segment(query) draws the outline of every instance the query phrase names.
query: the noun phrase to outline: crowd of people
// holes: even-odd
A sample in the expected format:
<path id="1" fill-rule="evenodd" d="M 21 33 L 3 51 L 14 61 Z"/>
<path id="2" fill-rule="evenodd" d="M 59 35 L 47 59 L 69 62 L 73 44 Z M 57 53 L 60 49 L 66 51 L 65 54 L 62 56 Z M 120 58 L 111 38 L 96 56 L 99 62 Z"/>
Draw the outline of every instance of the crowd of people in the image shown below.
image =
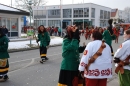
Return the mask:
<path id="1" fill-rule="evenodd" d="M 120 86 L 129 86 L 130 84 L 130 49 L 130 30 L 126 30 L 122 32 L 118 29 L 116 27 L 112 27 L 112 24 L 113 20 L 111 19 L 108 21 L 109 25 L 106 29 L 98 28 L 99 27 L 94 28 L 92 26 L 90 30 L 87 26 L 85 31 L 80 33 L 79 29 L 75 25 L 71 26 L 67 26 L 66 30 L 66 34 L 63 40 L 62 47 L 62 59 L 60 71 L 59 76 L 58 85 L 56 86 L 107 86 L 107 80 L 108 78 L 112 78 L 112 66 L 113 62 L 116 63 L 116 68 L 115 72 L 118 74 Z M 54 33 L 56 36 L 58 32 L 60 37 L 62 31 L 60 28 L 56 27 L 50 27 L 46 28 L 42 25 L 41 24 L 38 28 L 38 34 L 36 42 L 40 42 L 39 48 L 40 50 L 40 55 L 41 59 L 40 63 L 42 63 L 49 59 L 49 58 L 46 57 L 47 53 L 47 50 L 50 43 L 50 36 Z M 9 67 L 9 63 L 8 61 L 9 55 L 7 51 L 8 49 L 8 42 L 9 42 L 6 36 L 6 33 L 3 32 L 3 29 L 0 29 L 0 81 L 4 81 L 8 80 L 8 75 L 7 75 Z M 118 42 L 118 37 L 121 33 L 121 36 L 123 33 L 124 41 L 119 48 L 114 54 L 112 46 L 112 42 L 114 39 L 117 44 Z M 86 46 L 84 42 L 82 46 L 80 46 L 80 35 L 84 35 L 85 32 L 86 32 L 85 37 L 87 39 L 91 39 L 91 43 L 90 41 Z M 83 53 L 83 55 L 80 59 L 80 53 Z M 113 59 L 112 55 L 113 57 L 114 55 L 114 61 Z"/>
<path id="2" fill-rule="evenodd" d="M 105 30 L 101 30 L 101 28 L 91 29 L 93 29 L 93 32 L 88 36 L 92 41 L 87 44 L 88 45 L 79 46 L 80 38 L 80 33 L 78 28 L 74 26 L 68 26 L 66 30 L 67 34 L 64 39 L 63 41 L 62 50 L 63 51 L 62 54 L 63 59 L 62 59 L 60 71 L 59 76 L 58 85 L 56 86 L 107 86 L 107 80 L 108 78 L 112 78 L 112 70 L 113 70 L 112 66 L 113 62 L 117 64 L 116 67 L 115 73 L 117 73 L 119 78 L 119 82 L 120 86 L 129 86 L 130 84 L 130 66 L 129 68 L 130 60 L 130 50 L 129 52 L 130 46 L 130 30 L 127 30 L 123 31 L 124 38 L 125 42 L 123 42 L 119 49 L 114 53 L 116 54 L 113 53 L 112 44 L 112 40 L 116 40 L 117 43 L 117 38 L 116 36 L 119 36 L 119 32 L 118 31 L 118 35 L 116 34 L 115 27 L 113 29 L 112 24 L 113 20 L 109 19 L 111 20 L 108 21 L 109 25 Z M 79 53 L 82 53 L 83 51 L 83 55 L 80 59 Z M 86 32 L 85 36 L 88 35 Z M 114 61 L 113 59 L 112 55 L 113 57 L 114 55 Z M 88 30 L 87 28 L 86 31 Z M 118 29 L 116 30 L 119 31 Z"/>

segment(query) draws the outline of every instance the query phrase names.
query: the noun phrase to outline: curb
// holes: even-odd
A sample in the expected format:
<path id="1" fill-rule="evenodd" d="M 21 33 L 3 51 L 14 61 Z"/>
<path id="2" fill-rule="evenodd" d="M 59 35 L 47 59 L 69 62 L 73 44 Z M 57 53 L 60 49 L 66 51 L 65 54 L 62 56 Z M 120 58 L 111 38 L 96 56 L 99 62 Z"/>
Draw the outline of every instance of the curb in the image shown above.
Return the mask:
<path id="1" fill-rule="evenodd" d="M 37 46 L 35 47 L 28 48 L 18 49 L 14 49 L 8 50 L 8 53 L 18 52 L 31 50 L 39 49 L 39 47 Z M 63 44 L 57 44 L 53 45 L 48 46 L 50 47 L 53 47 L 60 46 Z"/>

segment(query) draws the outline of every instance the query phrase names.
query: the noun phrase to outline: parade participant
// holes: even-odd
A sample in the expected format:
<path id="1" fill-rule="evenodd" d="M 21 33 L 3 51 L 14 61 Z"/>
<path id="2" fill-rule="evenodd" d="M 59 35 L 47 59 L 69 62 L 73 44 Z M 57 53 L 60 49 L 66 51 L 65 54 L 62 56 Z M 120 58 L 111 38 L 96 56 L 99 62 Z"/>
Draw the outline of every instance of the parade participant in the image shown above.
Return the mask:
<path id="1" fill-rule="evenodd" d="M 87 41 L 89 34 L 89 29 L 87 25 L 86 27 L 86 32 L 85 37 Z"/>
<path id="2" fill-rule="evenodd" d="M 118 66 L 121 67 L 122 70 L 117 70 L 117 67 L 115 72 L 118 74 L 119 80 L 119 82 L 120 86 L 130 86 L 130 65 L 129 67 L 130 63 L 130 30 L 126 30 L 125 32 L 124 30 L 124 34 L 123 38 L 124 36 L 124 41 L 120 46 L 120 47 L 115 53 L 114 58 L 115 56 L 114 62 L 119 64 L 115 65 L 118 67 Z"/>
<path id="3" fill-rule="evenodd" d="M 93 32 L 91 36 L 92 42 L 89 42 L 84 51 L 84 53 L 81 59 L 79 67 L 79 71 L 81 72 L 83 77 L 85 77 L 86 81 L 86 86 L 106 86 L 107 84 L 107 78 L 111 78 L 112 76 L 112 60 L 111 51 L 109 45 L 103 42 L 102 39 L 102 34 L 100 32 L 96 31 L 94 32 Z"/>
<path id="4" fill-rule="evenodd" d="M 114 34 L 113 35 L 112 24 L 113 20 L 111 19 L 108 20 L 109 26 L 110 27 L 106 28 L 108 29 L 103 32 L 103 40 L 110 46 L 112 55 L 113 57 L 114 54 L 112 46 L 112 40 L 116 40 L 114 39 L 116 38 Z"/>
<path id="5" fill-rule="evenodd" d="M 0 31 L 0 81 L 5 81 L 9 79 L 7 74 L 9 69 L 9 62 L 8 61 L 9 55 L 7 49 L 8 51 L 8 39 L 4 33 L 3 32 L 1 28 Z"/>
<path id="6" fill-rule="evenodd" d="M 103 30 L 100 26 L 99 31 L 102 35 L 103 34 Z"/>
<path id="7" fill-rule="evenodd" d="M 79 33 L 79 28 L 78 30 L 76 26 L 74 29 L 74 26 L 68 26 L 67 30 L 66 34 L 67 32 L 67 34 L 64 39 L 63 41 L 62 48 L 62 55 L 63 59 L 62 60 L 60 72 L 59 77 L 58 86 L 75 86 L 73 85 L 74 77 L 78 76 L 79 71 L 78 70 L 79 61 L 80 57 L 79 58 L 79 53 L 83 52 L 85 48 L 85 46 L 81 47 L 79 47 L 80 38 Z"/>
<path id="8" fill-rule="evenodd" d="M 118 43 L 119 34 L 120 34 L 118 29 L 115 27 L 114 26 L 113 31 L 114 35 L 116 36 L 115 43 Z"/>
<path id="9" fill-rule="evenodd" d="M 48 33 L 43 25 L 40 25 L 38 28 L 38 39 L 36 40 L 38 44 L 39 40 L 40 42 L 40 53 L 41 59 L 40 63 L 42 63 L 46 61 L 47 60 L 49 59 L 46 57 L 47 51 L 47 49 L 50 43 L 50 37 Z"/>

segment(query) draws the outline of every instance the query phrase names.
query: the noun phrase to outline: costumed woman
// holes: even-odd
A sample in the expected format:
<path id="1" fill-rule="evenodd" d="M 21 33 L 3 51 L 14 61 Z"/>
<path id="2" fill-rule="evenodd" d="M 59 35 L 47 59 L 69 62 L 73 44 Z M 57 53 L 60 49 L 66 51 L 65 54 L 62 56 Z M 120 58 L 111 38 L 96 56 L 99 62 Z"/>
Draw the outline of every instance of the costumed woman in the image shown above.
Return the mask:
<path id="1" fill-rule="evenodd" d="M 71 26 L 73 27 L 68 26 L 67 30 L 67 34 L 64 38 L 62 46 L 62 55 L 63 59 L 62 59 L 60 71 L 58 85 L 56 86 L 76 86 L 74 82 L 75 81 L 75 77 L 77 77 L 79 72 L 78 69 L 80 56 L 79 53 L 82 53 L 84 51 L 85 47 L 85 45 L 81 47 L 79 47 L 80 38 L 79 35 L 79 29 L 76 28 L 78 27 Z"/>
<path id="2" fill-rule="evenodd" d="M 42 63 L 46 61 L 47 59 L 48 61 L 47 54 L 47 48 L 49 47 L 50 41 L 50 37 L 47 31 L 46 32 L 46 28 L 42 25 L 41 24 L 38 28 L 38 39 L 36 40 L 37 44 L 40 40 L 40 53 L 41 59 L 40 63 Z"/>
<path id="3" fill-rule="evenodd" d="M 1 28 L 0 30 L 0 82 L 3 81 L 5 81 L 9 79 L 7 74 L 9 69 L 9 60 L 8 62 L 9 55 L 7 49 L 8 51 L 8 39 L 4 33 L 3 32 Z"/>
<path id="4" fill-rule="evenodd" d="M 108 20 L 109 25 L 107 29 L 107 31 L 106 29 L 103 33 L 103 40 L 110 46 L 112 55 L 113 57 L 114 54 L 112 46 L 112 40 L 116 40 L 114 39 L 116 38 L 114 34 L 113 35 L 112 24 L 113 20 L 111 19 Z"/>

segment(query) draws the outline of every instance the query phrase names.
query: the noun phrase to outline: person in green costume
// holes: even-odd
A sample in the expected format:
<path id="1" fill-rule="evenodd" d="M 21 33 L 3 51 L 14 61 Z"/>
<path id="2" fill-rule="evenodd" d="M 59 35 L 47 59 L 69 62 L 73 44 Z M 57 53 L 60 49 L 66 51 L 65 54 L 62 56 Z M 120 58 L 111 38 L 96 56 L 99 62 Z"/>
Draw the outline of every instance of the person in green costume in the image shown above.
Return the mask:
<path id="1" fill-rule="evenodd" d="M 46 32 L 46 28 L 42 25 L 41 24 L 38 28 L 38 39 L 36 40 L 37 44 L 40 40 L 40 53 L 41 59 L 40 63 L 42 63 L 46 61 L 47 60 L 49 59 L 46 57 L 47 51 L 47 49 L 50 43 L 50 37 L 47 31 Z"/>
<path id="2" fill-rule="evenodd" d="M 3 32 L 1 28 L 0 30 L 0 82 L 1 82 L 5 81 L 9 79 L 7 74 L 9 69 L 9 62 L 8 61 L 9 55 L 7 49 L 8 51 L 8 42 L 9 42 L 7 37 L 6 36 Z"/>
<path id="3" fill-rule="evenodd" d="M 113 20 L 111 19 L 108 20 L 109 25 L 107 29 L 107 30 L 104 31 L 102 35 L 103 35 L 103 40 L 110 46 L 111 50 L 112 56 L 114 55 L 112 45 L 112 40 L 114 40 L 115 39 L 115 35 L 113 34 L 112 25 Z"/>
<path id="4" fill-rule="evenodd" d="M 85 47 L 85 45 L 83 46 L 79 46 L 80 38 L 79 33 L 79 29 L 76 28 L 78 27 L 72 26 L 73 27 L 69 26 L 67 28 L 67 34 L 64 38 L 62 46 L 62 55 L 63 59 L 62 59 L 60 71 L 58 85 L 56 86 L 73 86 L 74 77 L 77 76 L 78 76 L 79 70 L 78 72 L 78 68 L 80 61 L 79 62 L 80 57 L 79 53 L 82 53 L 84 51 Z"/>

